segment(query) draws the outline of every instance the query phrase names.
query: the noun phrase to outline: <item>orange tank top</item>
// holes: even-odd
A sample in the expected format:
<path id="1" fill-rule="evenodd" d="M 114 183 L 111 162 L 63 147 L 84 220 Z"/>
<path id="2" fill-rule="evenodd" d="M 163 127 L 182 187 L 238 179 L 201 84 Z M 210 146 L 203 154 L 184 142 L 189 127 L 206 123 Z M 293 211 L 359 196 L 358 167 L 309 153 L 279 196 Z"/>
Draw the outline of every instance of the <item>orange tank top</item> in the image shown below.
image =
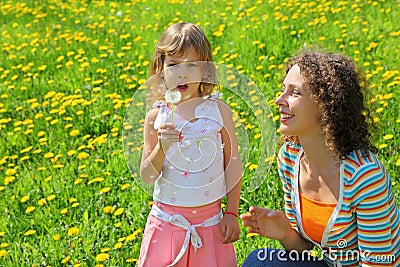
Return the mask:
<path id="1" fill-rule="evenodd" d="M 304 195 L 304 194 L 300 193 L 301 215 L 303 228 L 308 237 L 317 242 L 320 243 L 322 239 L 323 234 L 331 215 L 335 208 L 337 204 L 335 203 L 327 203 L 314 200 Z"/>

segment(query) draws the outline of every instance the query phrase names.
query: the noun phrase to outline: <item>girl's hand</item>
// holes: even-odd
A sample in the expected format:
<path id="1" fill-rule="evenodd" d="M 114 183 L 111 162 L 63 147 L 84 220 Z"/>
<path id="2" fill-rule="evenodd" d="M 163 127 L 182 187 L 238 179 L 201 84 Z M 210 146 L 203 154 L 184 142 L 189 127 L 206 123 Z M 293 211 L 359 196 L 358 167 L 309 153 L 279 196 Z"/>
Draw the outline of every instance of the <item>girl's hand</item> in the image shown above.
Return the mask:
<path id="1" fill-rule="evenodd" d="M 181 132 L 176 130 L 176 125 L 172 123 L 165 123 L 160 126 L 158 130 L 157 129 L 158 142 L 160 146 L 163 150 L 165 152 L 175 143 L 181 141 L 183 137 Z"/>
<path id="2" fill-rule="evenodd" d="M 249 231 L 260 235 L 268 238 L 275 239 L 280 241 L 285 239 L 289 235 L 292 230 L 290 223 L 283 211 L 270 210 L 265 208 L 251 206 L 249 210 L 250 213 L 241 215 L 240 218 L 243 222 L 242 221 L 242 225 L 250 228 Z"/>
<path id="3" fill-rule="evenodd" d="M 226 244 L 237 241 L 239 237 L 240 233 L 240 227 L 237 218 L 233 215 L 229 214 L 225 214 L 222 219 L 220 223 L 220 226 L 223 234 L 225 238 L 224 239 L 223 243 Z"/>

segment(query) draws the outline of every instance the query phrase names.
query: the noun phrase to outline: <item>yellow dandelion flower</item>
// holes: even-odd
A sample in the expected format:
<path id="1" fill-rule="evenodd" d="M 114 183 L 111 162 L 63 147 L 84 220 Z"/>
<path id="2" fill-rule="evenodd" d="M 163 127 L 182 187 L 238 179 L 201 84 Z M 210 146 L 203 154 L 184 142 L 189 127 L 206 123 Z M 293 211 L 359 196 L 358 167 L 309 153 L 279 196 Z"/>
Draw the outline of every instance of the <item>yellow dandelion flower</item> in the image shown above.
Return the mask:
<path id="1" fill-rule="evenodd" d="M 259 234 L 255 233 L 248 233 L 246 236 L 246 238 L 249 238 L 255 236 L 259 236 Z"/>
<path id="2" fill-rule="evenodd" d="M 36 233 L 36 230 L 31 230 L 33 229 L 26 231 L 24 234 L 24 236 L 30 236 Z"/>
<path id="3" fill-rule="evenodd" d="M 25 211 L 25 213 L 29 214 L 29 213 L 33 212 L 36 208 L 32 206 L 29 206 Z"/>
<path id="4" fill-rule="evenodd" d="M 111 188 L 110 187 L 106 187 L 102 189 L 101 188 L 100 193 L 105 194 L 111 190 Z"/>
<path id="5" fill-rule="evenodd" d="M 102 253 L 107 252 L 111 249 L 107 247 L 102 249 L 101 250 Z"/>
<path id="6" fill-rule="evenodd" d="M 124 208 L 119 208 L 115 211 L 114 215 L 117 216 L 118 216 L 124 213 Z"/>
<path id="7" fill-rule="evenodd" d="M 128 263 L 134 263 L 138 262 L 138 259 L 130 258 L 125 261 Z"/>
<path id="8" fill-rule="evenodd" d="M 0 250 L 0 258 L 5 257 L 6 253 L 7 254 L 6 250 Z"/>
<path id="9" fill-rule="evenodd" d="M 72 227 L 68 229 L 68 236 L 75 235 L 79 233 L 79 229 L 76 227 Z"/>
<path id="10" fill-rule="evenodd" d="M 78 130 L 73 130 L 69 133 L 71 134 L 69 135 L 73 137 L 78 135 L 80 131 Z"/>
<path id="11" fill-rule="evenodd" d="M 257 164 L 252 164 L 249 166 L 249 170 L 253 170 L 259 167 L 258 166 Z"/>
<path id="12" fill-rule="evenodd" d="M 22 197 L 20 201 L 23 203 L 24 203 L 29 200 L 30 196 L 27 195 L 27 196 Z"/>
<path id="13" fill-rule="evenodd" d="M 44 158 L 53 158 L 54 157 L 54 153 L 50 152 L 46 152 L 48 153 L 45 153 Z"/>
<path id="14" fill-rule="evenodd" d="M 123 190 L 125 190 L 130 187 L 130 184 L 128 183 L 124 184 L 121 186 L 122 191 Z"/>
<path id="15" fill-rule="evenodd" d="M 112 213 L 114 210 L 115 209 L 111 206 L 107 206 L 103 208 L 103 211 L 106 213 Z"/>
<path id="16" fill-rule="evenodd" d="M 61 210 L 61 214 L 64 215 L 66 215 L 68 211 L 68 210 L 69 209 L 65 208 Z"/>
<path id="17" fill-rule="evenodd" d="M 400 166 L 400 157 L 398 160 L 397 158 L 396 165 L 396 166 Z"/>
<path id="18" fill-rule="evenodd" d="M 60 234 L 55 234 L 53 237 L 54 240 L 56 241 L 60 240 L 61 237 Z"/>
<path id="19" fill-rule="evenodd" d="M 123 243 L 121 242 L 119 242 L 114 245 L 114 249 L 118 249 L 122 247 L 123 247 Z"/>
<path id="20" fill-rule="evenodd" d="M 260 108 L 258 111 L 257 109 L 254 113 L 255 116 L 258 116 L 262 114 L 263 112 Z"/>
<path id="21" fill-rule="evenodd" d="M 71 156 L 75 154 L 77 152 L 74 150 L 69 150 L 67 153 L 68 156 Z"/>
<path id="22" fill-rule="evenodd" d="M 392 134 L 388 134 L 383 137 L 385 139 L 383 140 L 388 140 L 393 138 L 395 136 Z"/>
<path id="23" fill-rule="evenodd" d="M 96 256 L 96 261 L 103 261 L 101 262 L 108 260 L 110 258 L 110 254 L 106 253 L 101 253 Z"/>
<path id="24" fill-rule="evenodd" d="M 87 183 L 89 185 L 96 182 L 100 182 L 99 183 L 103 181 L 104 179 L 105 178 L 98 177 L 96 178 L 95 178 L 91 180 Z"/>
<path id="25" fill-rule="evenodd" d="M 126 242 L 128 242 L 134 240 L 137 235 L 142 232 L 142 229 L 138 229 L 136 230 L 130 235 L 126 237 Z"/>
<path id="26" fill-rule="evenodd" d="M 16 170 L 14 169 L 7 169 L 5 173 L 6 173 L 6 175 L 10 176 L 16 174 Z"/>
<path id="27" fill-rule="evenodd" d="M 39 200 L 38 203 L 41 207 L 42 206 L 47 203 L 47 202 L 46 198 L 43 198 Z"/>
<path id="28" fill-rule="evenodd" d="M 5 232 L 0 232 L 0 237 L 3 237 L 5 234 Z"/>
<path id="29" fill-rule="evenodd" d="M 78 185 L 78 184 L 82 183 L 83 180 L 79 178 L 74 181 L 74 185 Z"/>
<path id="30" fill-rule="evenodd" d="M 55 196 L 54 194 L 47 197 L 48 202 L 49 201 L 51 201 L 54 200 L 56 198 L 56 194 Z"/>
<path id="31" fill-rule="evenodd" d="M 69 262 L 70 260 L 70 256 L 68 256 L 61 261 L 63 265 L 64 264 L 65 264 Z"/>
<path id="32" fill-rule="evenodd" d="M 78 158 L 81 159 L 85 159 L 89 157 L 89 154 L 85 152 L 81 152 L 78 154 Z"/>
<path id="33" fill-rule="evenodd" d="M 261 138 L 262 134 L 261 133 L 257 133 L 259 134 L 254 135 L 254 139 L 257 139 Z"/>
<path id="34" fill-rule="evenodd" d="M 117 228 L 120 228 L 122 224 L 120 223 L 122 222 L 118 222 L 113 225 Z"/>
<path id="35" fill-rule="evenodd" d="M 385 144 L 382 144 L 378 146 L 380 147 L 378 148 L 382 149 L 387 147 L 389 145 Z"/>

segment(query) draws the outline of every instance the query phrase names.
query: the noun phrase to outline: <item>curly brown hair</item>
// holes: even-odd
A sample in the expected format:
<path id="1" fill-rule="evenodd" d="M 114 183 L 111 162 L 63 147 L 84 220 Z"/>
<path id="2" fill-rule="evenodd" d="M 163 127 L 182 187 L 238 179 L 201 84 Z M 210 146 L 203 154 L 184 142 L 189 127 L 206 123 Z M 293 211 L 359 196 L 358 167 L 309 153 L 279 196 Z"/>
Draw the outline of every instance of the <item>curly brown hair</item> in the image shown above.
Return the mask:
<path id="1" fill-rule="evenodd" d="M 365 154 L 369 151 L 377 154 L 377 149 L 370 140 L 371 135 L 370 128 L 372 119 L 371 118 L 369 109 L 365 106 L 367 94 L 366 88 L 367 84 L 365 79 L 360 70 L 351 59 L 343 55 L 339 54 L 308 50 L 304 50 L 287 61 L 286 75 L 293 65 L 298 65 L 305 80 L 305 85 L 309 88 L 311 93 L 310 98 L 318 104 L 320 112 L 320 116 L 321 130 L 326 139 L 326 146 L 339 157 L 342 161 L 354 150 L 361 149 Z M 285 141 L 289 141 L 298 143 L 297 137 L 293 136 L 284 136 Z"/>

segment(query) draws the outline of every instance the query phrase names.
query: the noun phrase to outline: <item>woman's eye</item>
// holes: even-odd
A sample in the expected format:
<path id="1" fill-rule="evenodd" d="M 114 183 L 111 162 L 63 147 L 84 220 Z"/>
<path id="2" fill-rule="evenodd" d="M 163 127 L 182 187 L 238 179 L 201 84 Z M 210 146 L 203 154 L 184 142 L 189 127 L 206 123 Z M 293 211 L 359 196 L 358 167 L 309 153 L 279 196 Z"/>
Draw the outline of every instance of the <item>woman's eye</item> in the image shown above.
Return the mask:
<path id="1" fill-rule="evenodd" d="M 295 89 L 291 92 L 296 95 L 300 95 L 300 92 L 296 89 Z"/>
<path id="2" fill-rule="evenodd" d="M 197 64 L 193 63 L 189 63 L 188 66 L 189 67 L 197 67 Z"/>

